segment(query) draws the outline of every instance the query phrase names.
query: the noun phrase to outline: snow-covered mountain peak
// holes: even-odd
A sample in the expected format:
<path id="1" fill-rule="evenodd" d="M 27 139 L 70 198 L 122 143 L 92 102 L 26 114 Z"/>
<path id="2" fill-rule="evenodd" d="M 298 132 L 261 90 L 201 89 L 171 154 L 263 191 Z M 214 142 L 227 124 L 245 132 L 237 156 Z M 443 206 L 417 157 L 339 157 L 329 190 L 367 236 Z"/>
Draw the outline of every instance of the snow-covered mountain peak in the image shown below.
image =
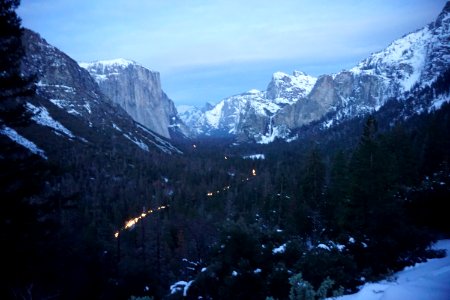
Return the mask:
<path id="1" fill-rule="evenodd" d="M 106 60 L 102 60 L 91 62 L 80 62 L 79 64 L 81 67 L 86 69 L 93 66 L 100 65 L 107 67 L 120 67 L 125 68 L 129 66 L 130 65 L 138 65 L 135 61 L 129 60 L 122 58 L 115 58 L 117 59 Z"/>
<path id="2" fill-rule="evenodd" d="M 437 75 L 444 65 L 448 65 L 450 58 L 448 51 L 448 45 L 450 42 L 450 2 L 448 2 L 436 21 L 421 29 L 406 35 L 401 38 L 394 41 L 386 48 L 374 54 L 362 61 L 355 67 L 349 71 L 356 75 L 372 75 L 377 76 L 385 80 L 390 87 L 389 94 L 392 96 L 399 96 L 401 93 L 410 91 L 418 82 L 422 86 L 431 84 L 435 80 Z"/>
<path id="3" fill-rule="evenodd" d="M 289 75 L 283 72 L 279 71 L 274 73 L 273 72 L 272 79 L 273 80 L 284 80 L 285 78 L 289 78 Z"/>
<path id="4" fill-rule="evenodd" d="M 121 58 L 106 60 L 102 60 L 91 62 L 78 62 L 79 66 L 89 71 L 89 72 L 94 79 L 99 83 L 108 79 L 108 77 L 115 76 L 119 75 L 120 73 L 129 68 L 142 69 L 150 73 L 155 74 L 159 81 L 159 73 L 151 70 L 141 65 L 134 61 Z"/>
<path id="5" fill-rule="evenodd" d="M 311 91 L 313 87 L 317 80 L 317 78 L 311 76 L 299 71 L 294 71 L 292 76 L 282 72 L 276 72 L 272 75 L 272 79 L 267 88 L 267 98 L 279 104 L 290 104 L 294 103 L 300 99 L 306 97 Z"/>
<path id="6" fill-rule="evenodd" d="M 425 65 L 428 52 L 428 46 L 432 35 L 427 26 L 425 28 L 409 34 L 393 42 L 385 49 L 379 52 L 373 54 L 368 58 L 364 60 L 355 67 L 350 70 L 353 73 L 358 75 L 362 74 L 373 75 L 377 75 L 383 77 L 388 80 L 393 80 L 397 81 L 401 92 L 409 91 L 415 83 L 419 81 L 424 65 Z"/>

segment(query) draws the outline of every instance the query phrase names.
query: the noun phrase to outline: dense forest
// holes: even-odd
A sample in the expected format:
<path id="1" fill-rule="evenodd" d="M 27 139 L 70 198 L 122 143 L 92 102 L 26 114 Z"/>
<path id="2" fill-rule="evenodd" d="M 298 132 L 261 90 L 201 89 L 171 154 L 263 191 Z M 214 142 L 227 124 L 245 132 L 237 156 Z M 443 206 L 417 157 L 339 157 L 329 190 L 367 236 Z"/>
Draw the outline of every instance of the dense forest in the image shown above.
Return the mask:
<path id="1" fill-rule="evenodd" d="M 101 139 L 97 145 L 80 143 L 58 150 L 58 155 L 45 160 L 0 134 L 0 191 L 1 195 L 0 227 L 2 278 L 0 282 L 0 299 L 125 299 L 148 298 L 161 299 L 317 299 L 352 292 L 363 283 L 385 277 L 406 266 L 445 254 L 428 249 L 431 242 L 450 233 L 450 221 L 445 212 L 450 196 L 450 105 L 446 103 L 436 110 L 418 112 L 405 119 L 402 115 L 414 101 L 424 103 L 437 95 L 450 93 L 450 71 L 444 74 L 430 87 L 412 92 L 405 101 L 393 99 L 377 112 L 323 129 L 319 123 L 298 129 L 299 139 L 288 144 L 280 140 L 268 145 L 240 144 L 231 139 L 207 137 L 196 140 L 181 139 L 176 142 L 184 154 L 149 153 Z M 27 132 L 31 122 L 23 104 L 34 97 L 32 79 L 20 77 L 20 21 L 14 13 L 19 1 L 2 1 L 0 58 L 1 62 L 0 126 L 16 126 Z M 247 157 L 255 154 L 265 154 L 254 159 Z"/>

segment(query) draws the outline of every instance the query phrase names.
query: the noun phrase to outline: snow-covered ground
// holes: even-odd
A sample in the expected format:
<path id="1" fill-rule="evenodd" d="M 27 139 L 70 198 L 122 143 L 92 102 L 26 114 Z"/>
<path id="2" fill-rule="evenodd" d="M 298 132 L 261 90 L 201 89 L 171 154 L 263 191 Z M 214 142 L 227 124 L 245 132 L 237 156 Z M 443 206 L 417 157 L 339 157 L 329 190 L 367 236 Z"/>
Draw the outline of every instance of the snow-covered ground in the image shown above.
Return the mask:
<path id="1" fill-rule="evenodd" d="M 375 283 L 368 283 L 364 285 L 358 293 L 335 298 L 341 300 L 395 300 L 399 299 L 418 300 L 428 299 L 433 300 L 450 300 L 450 240 L 440 240 L 432 247 L 435 249 L 445 249 L 447 253 L 446 257 L 438 259 L 431 259 L 426 262 L 417 264 L 411 267 L 408 267 L 394 275 L 391 280 L 386 280 Z"/>

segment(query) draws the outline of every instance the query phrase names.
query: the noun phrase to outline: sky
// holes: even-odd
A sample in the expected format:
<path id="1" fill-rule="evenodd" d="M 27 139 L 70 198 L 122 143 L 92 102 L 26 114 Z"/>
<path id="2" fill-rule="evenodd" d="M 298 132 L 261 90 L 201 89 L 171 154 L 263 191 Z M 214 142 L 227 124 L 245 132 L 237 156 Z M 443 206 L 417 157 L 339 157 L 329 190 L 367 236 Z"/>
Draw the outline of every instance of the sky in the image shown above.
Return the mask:
<path id="1" fill-rule="evenodd" d="M 350 68 L 372 53 L 383 49 L 396 39 L 433 21 L 445 5 L 446 0 L 271 0 L 71 0 L 22 0 L 17 13 L 22 19 L 22 25 L 39 33 L 42 37 L 77 61 L 84 62 L 120 58 L 133 60 L 149 69 L 160 72 L 162 88 L 177 105 L 184 104 L 202 107 L 206 102 L 217 103 L 223 98 L 254 89 L 265 90 L 274 72 L 280 71 L 290 74 L 296 69 L 315 76 L 333 73 Z"/>

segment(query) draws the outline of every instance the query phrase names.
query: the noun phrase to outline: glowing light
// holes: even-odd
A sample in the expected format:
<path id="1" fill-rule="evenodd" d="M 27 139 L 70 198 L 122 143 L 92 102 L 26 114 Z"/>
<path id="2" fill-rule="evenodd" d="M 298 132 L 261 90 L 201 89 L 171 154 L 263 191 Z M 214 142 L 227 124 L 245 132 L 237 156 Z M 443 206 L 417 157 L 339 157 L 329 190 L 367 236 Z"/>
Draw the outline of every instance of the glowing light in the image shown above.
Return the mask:
<path id="1" fill-rule="evenodd" d="M 213 194 L 212 192 L 208 192 L 207 195 L 208 196 L 210 197 L 214 195 Z"/>
<path id="2" fill-rule="evenodd" d="M 114 237 L 117 238 L 119 237 L 120 231 L 131 229 L 140 221 L 149 215 L 155 212 L 169 207 L 169 205 L 163 205 L 154 209 L 150 209 L 147 211 L 142 213 L 137 217 L 131 218 L 130 220 L 126 221 L 124 226 L 119 230 L 114 233 Z"/>
<path id="3" fill-rule="evenodd" d="M 197 147 L 196 144 L 193 144 L 193 148 L 196 148 Z"/>
<path id="4" fill-rule="evenodd" d="M 227 156 L 224 156 L 224 159 L 227 160 L 228 159 Z"/>
<path id="5" fill-rule="evenodd" d="M 256 170 L 254 168 L 252 171 L 252 175 L 255 176 L 256 176 Z"/>

